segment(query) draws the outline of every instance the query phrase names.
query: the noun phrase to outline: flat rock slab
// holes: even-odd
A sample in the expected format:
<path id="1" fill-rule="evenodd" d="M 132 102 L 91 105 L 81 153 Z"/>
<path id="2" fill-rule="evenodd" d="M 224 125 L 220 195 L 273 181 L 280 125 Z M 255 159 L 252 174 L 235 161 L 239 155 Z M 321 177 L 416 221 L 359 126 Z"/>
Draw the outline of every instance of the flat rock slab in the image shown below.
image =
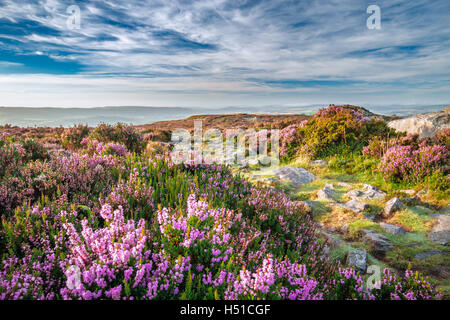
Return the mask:
<path id="1" fill-rule="evenodd" d="M 271 173 L 276 176 L 281 180 L 285 180 L 291 183 L 296 187 L 306 184 L 311 183 L 317 177 L 307 170 L 303 168 L 286 166 L 280 168 L 274 169 Z"/>
<path id="2" fill-rule="evenodd" d="M 383 255 L 387 252 L 391 250 L 393 246 L 393 243 L 385 236 L 372 230 L 362 229 L 360 230 L 365 234 L 363 238 L 364 242 L 368 243 L 371 247 L 373 251 L 374 252 L 378 254 Z"/>
<path id="3" fill-rule="evenodd" d="M 369 208 L 369 205 L 366 203 L 361 202 L 357 200 L 351 200 L 346 203 L 331 203 L 331 205 L 334 205 L 339 206 L 357 213 L 361 212 Z"/>
<path id="4" fill-rule="evenodd" d="M 444 255 L 445 253 L 440 251 L 434 250 L 429 250 L 431 251 L 422 252 L 416 255 L 416 259 L 421 260 L 423 260 L 429 257 L 437 255 Z"/>
<path id="5" fill-rule="evenodd" d="M 386 193 L 371 185 L 365 184 L 363 190 L 352 190 L 347 192 L 347 196 L 348 196 L 353 199 L 383 199 L 386 195 Z"/>
<path id="6" fill-rule="evenodd" d="M 388 224 L 381 221 L 380 226 L 385 232 L 395 235 L 402 235 L 406 233 L 406 231 L 400 227 L 395 225 Z"/>
<path id="7" fill-rule="evenodd" d="M 450 241 L 450 216 L 445 214 L 433 214 L 432 217 L 437 219 L 438 223 L 436 224 L 428 235 L 428 238 L 432 241 L 438 244 L 443 245 L 447 245 Z"/>

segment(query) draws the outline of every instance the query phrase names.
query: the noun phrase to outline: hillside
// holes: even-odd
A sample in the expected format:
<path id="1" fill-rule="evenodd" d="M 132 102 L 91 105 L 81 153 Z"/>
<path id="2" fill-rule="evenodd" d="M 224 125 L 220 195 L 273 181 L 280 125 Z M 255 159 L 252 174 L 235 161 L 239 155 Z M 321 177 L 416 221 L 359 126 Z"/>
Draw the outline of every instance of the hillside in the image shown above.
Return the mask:
<path id="1" fill-rule="evenodd" d="M 68 128 L 40 128 L 0 127 L 0 252 L 3 258 L 0 267 L 0 299 L 299 299 L 330 300 L 353 299 L 448 299 L 450 284 L 449 158 L 450 132 L 444 129 L 427 138 L 398 132 L 388 126 L 389 117 L 379 116 L 359 107 L 330 105 L 311 116 L 250 114 L 212 115 L 192 116 L 186 119 L 134 126 L 121 124 L 91 127 L 80 125 Z M 263 129 L 280 129 L 280 167 L 270 167 L 255 161 L 228 166 L 217 164 L 174 163 L 170 156 L 170 132 L 177 128 L 191 129 L 195 119 L 203 119 L 203 128 L 227 129 L 233 127 Z M 67 285 L 69 279 L 78 279 L 74 285 Z"/>

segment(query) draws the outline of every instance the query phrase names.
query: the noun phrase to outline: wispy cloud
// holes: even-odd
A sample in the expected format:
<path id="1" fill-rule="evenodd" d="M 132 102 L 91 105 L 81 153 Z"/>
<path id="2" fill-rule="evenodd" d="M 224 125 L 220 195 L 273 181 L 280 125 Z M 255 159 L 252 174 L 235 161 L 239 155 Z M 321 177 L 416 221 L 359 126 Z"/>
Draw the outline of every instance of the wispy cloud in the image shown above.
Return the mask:
<path id="1" fill-rule="evenodd" d="M 0 104 L 9 105 L 39 104 L 46 105 L 89 106 L 111 104 L 118 100 L 125 104 L 168 105 L 214 105 L 318 103 L 331 102 L 367 103 L 375 98 L 381 103 L 447 103 L 450 99 L 449 80 L 450 60 L 450 30 L 447 17 L 450 7 L 448 0 L 424 1 L 388 0 L 366 1 L 294 1 L 235 1 L 213 0 L 189 1 L 71 1 L 51 0 L 34 2 L 13 0 L 0 3 L 0 80 L 2 93 Z M 366 29 L 366 8 L 375 1 L 382 9 L 382 30 Z M 67 6 L 77 4 L 81 10 L 81 28 L 73 31 L 67 27 Z M 82 102 L 76 98 L 84 95 L 92 100 Z"/>

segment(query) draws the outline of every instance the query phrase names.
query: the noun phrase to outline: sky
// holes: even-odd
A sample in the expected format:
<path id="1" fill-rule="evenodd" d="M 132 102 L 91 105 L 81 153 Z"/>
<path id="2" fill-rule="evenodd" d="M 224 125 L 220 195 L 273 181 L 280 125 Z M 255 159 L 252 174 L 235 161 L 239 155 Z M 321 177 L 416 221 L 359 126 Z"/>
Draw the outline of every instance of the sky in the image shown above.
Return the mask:
<path id="1" fill-rule="evenodd" d="M 247 1 L 243 0 L 157 1 L 113 0 L 93 1 L 48 0 L 44 1 L 0 0 L 0 106 L 57 107 L 143 106 L 185 106 L 208 107 L 273 105 L 278 107 L 316 104 L 345 103 L 360 105 L 415 105 L 448 104 L 450 100 L 450 0 L 423 1 L 419 0 L 369 0 Z M 371 4 L 380 7 L 380 29 L 368 29 L 366 20 L 372 15 L 366 11 Z"/>

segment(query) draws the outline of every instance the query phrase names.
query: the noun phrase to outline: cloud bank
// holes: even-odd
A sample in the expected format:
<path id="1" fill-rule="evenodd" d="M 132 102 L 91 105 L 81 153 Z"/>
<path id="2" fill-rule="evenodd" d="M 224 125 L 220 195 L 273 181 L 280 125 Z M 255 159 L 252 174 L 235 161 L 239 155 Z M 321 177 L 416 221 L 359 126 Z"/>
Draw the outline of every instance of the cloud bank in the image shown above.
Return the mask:
<path id="1" fill-rule="evenodd" d="M 80 107 L 114 105 L 204 106 L 311 104 L 315 103 L 394 104 L 437 104 L 450 102 L 450 26 L 448 22 L 449 0 L 423 1 L 378 0 L 364 1 L 347 0 L 275 1 L 212 0 L 190 1 L 62 1 L 58 0 L 36 1 L 8 0 L 0 3 L 0 105 L 17 106 L 65 106 Z M 381 30 L 370 30 L 366 28 L 367 6 L 375 4 L 381 8 Z M 80 29 L 69 29 L 67 22 L 71 15 L 66 9 L 73 4 L 80 8 Z"/>

